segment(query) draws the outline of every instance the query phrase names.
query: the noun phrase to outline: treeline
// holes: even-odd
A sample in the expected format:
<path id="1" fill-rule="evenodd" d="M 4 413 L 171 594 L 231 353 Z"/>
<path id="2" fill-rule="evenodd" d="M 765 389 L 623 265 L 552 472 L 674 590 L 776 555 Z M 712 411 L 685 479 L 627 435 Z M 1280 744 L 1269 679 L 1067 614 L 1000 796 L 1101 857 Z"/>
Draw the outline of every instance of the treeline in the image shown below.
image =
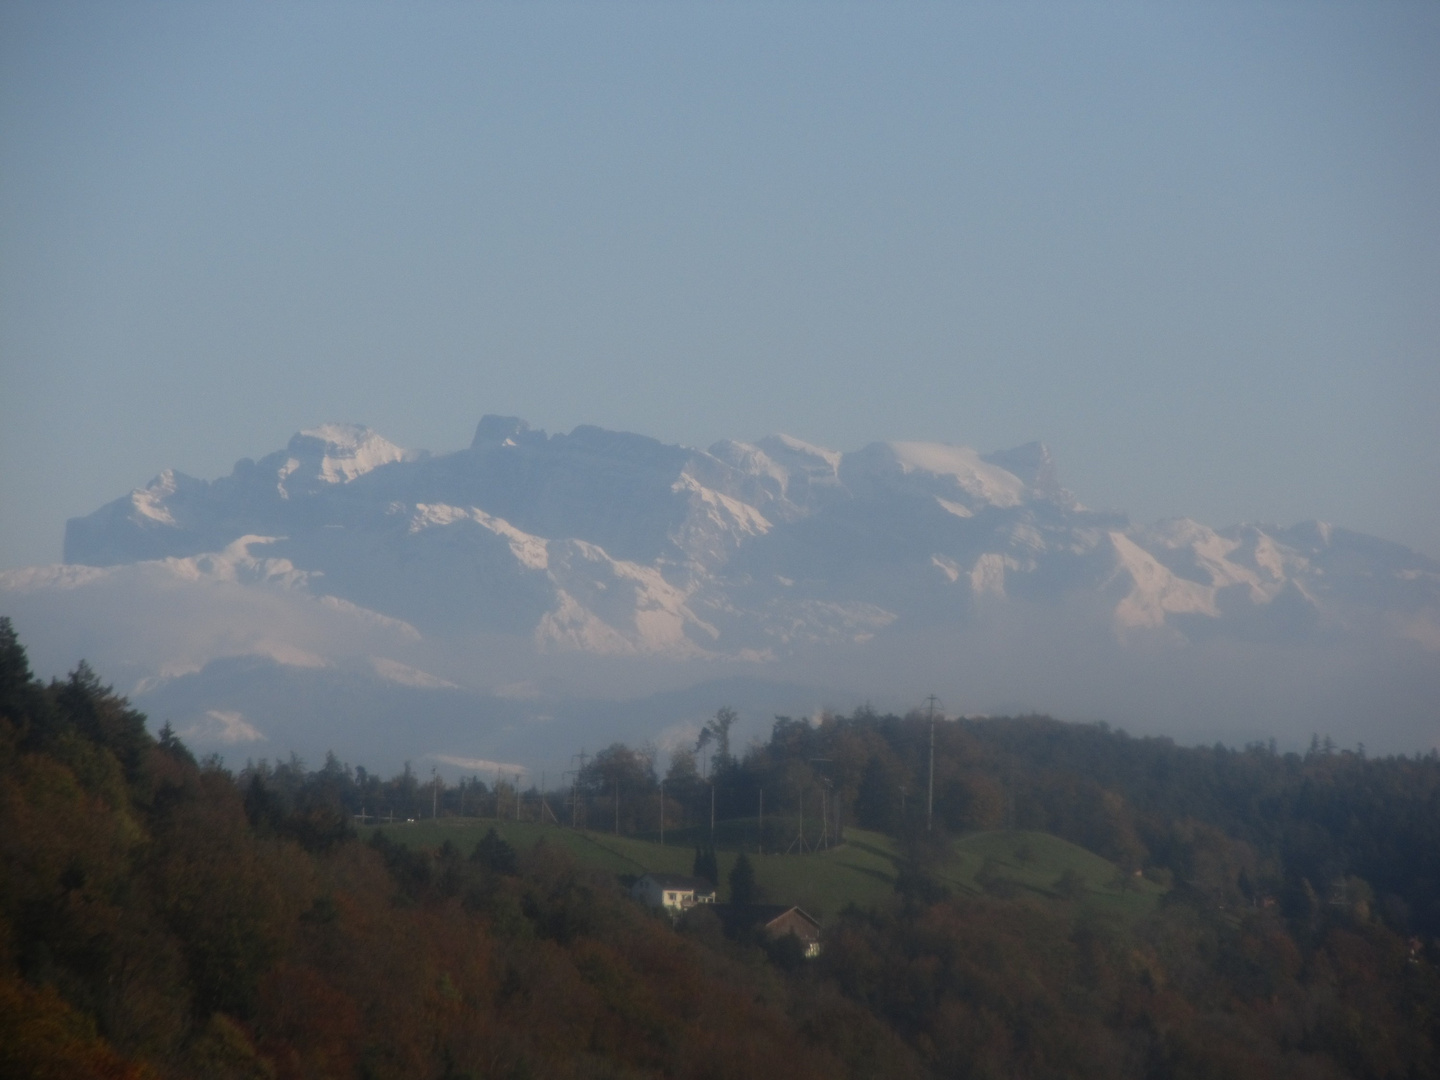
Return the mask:
<path id="1" fill-rule="evenodd" d="M 1324 906 L 1363 904 L 1399 934 L 1440 935 L 1440 755 L 1372 757 L 1315 738 L 1307 753 L 1278 753 L 1273 744 L 1185 748 L 1166 738 L 1134 737 L 1105 726 L 1062 723 L 1043 717 L 982 719 L 881 715 L 867 709 L 808 720 L 777 717 L 768 740 L 737 754 L 729 741 L 735 713 L 723 708 L 703 728 L 695 746 L 673 752 L 664 771 L 655 748 L 612 744 L 585 760 L 571 787 L 522 791 L 513 783 L 425 784 L 408 769 L 387 781 L 330 759 L 314 774 L 300 764 L 250 766 L 240 777 L 289 804 L 320 798 L 375 817 L 378 808 L 398 806 L 401 816 L 466 813 L 550 821 L 654 838 L 664 826 L 708 841 L 713 812 L 719 846 L 767 850 L 811 850 L 852 824 L 900 837 L 1016 827 L 1053 833 L 1218 907 L 1279 906 L 1292 918 L 1307 919 Z M 933 718 L 933 799 L 930 775 Z"/>
<path id="2" fill-rule="evenodd" d="M 901 837 L 1007 828 L 1049 831 L 1219 907 L 1281 905 L 1294 916 L 1309 918 L 1318 905 L 1363 903 L 1399 933 L 1440 934 L 1440 755 L 1374 758 L 1317 740 L 1306 754 L 1281 754 L 1270 746 L 1181 748 L 1166 738 L 1137 738 L 1101 725 L 1068 724 L 1043 717 L 933 720 L 933 789 L 931 778 L 932 717 L 918 711 L 903 717 L 861 709 L 849 716 L 824 715 L 815 723 L 779 716 L 768 740 L 737 757 L 715 731 L 726 729 L 726 709 L 702 733 L 699 749 L 715 748 L 704 777 L 691 750 L 674 755 L 664 781 L 670 820 L 705 823 L 713 790 L 720 820 L 754 821 L 760 791 L 777 822 L 769 847 L 793 835 L 799 815 L 808 816 L 807 835 L 812 844 L 827 821 L 832 836 L 849 823 Z M 598 787 L 619 780 L 620 790 L 658 790 L 652 754 L 615 745 L 592 762 Z M 742 841 L 751 834 L 733 829 L 721 833 Z"/>
<path id="3" fill-rule="evenodd" d="M 1440 1077 L 1440 952 L 1423 883 L 1433 871 L 1436 759 L 1367 759 L 1357 752 L 1193 749 L 1040 719 L 935 722 L 934 828 L 925 829 L 931 724 L 924 715 L 779 719 L 768 742 L 735 754 L 722 711 L 693 755 L 678 754 L 661 776 L 653 754 L 616 746 L 586 763 L 592 798 L 633 796 L 638 832 L 649 792 L 692 829 L 707 828 L 710 798 L 741 844 L 758 791 L 796 828 L 801 805 L 903 837 L 908 855 L 889 903 L 831 917 L 821 958 L 810 963 L 725 932 L 713 912 L 698 909 L 676 929 L 632 903 L 613 877 L 579 867 L 554 844 L 518 852 L 492 834 L 470 849 L 411 850 L 378 834 L 358 840 L 352 803 L 406 777 L 378 781 L 333 759 L 312 772 L 296 761 L 231 774 L 216 760 L 197 762 L 167 728 L 152 739 L 142 717 L 83 665 L 65 681 L 36 682 L 9 623 L 0 618 L 0 1072 L 20 1077 L 1147 1077 Z M 1052 830 L 1172 886 L 1151 915 L 1104 915 L 1078 894 L 951 893 L 925 873 L 948 832 L 1010 826 Z M 442 812 L 440 790 L 419 783 L 415 806 Z M 621 760 L 635 770 L 627 780 L 604 771 Z"/>

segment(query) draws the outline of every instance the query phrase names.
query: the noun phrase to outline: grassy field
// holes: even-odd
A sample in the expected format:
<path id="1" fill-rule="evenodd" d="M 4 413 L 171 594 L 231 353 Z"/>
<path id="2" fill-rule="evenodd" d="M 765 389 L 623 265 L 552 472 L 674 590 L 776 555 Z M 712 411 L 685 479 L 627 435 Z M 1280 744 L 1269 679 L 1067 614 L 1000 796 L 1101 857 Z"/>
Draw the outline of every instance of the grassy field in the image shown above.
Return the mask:
<path id="1" fill-rule="evenodd" d="M 953 841 L 948 856 L 936 867 L 935 877 L 957 893 L 995 892 L 1001 895 L 1060 898 L 1056 884 L 1067 871 L 1073 871 L 1077 900 L 1085 909 L 1133 917 L 1151 910 L 1163 890 L 1145 879 L 1123 875 L 1114 864 L 1093 853 L 1050 834 L 1015 830 L 975 833 Z M 849 904 L 868 907 L 893 896 L 899 854 L 894 840 L 882 834 L 847 827 L 845 844 L 806 854 L 750 854 L 760 888 L 771 902 L 796 903 L 820 918 L 837 913 Z M 581 862 L 621 876 L 650 872 L 691 873 L 695 840 L 687 834 L 670 834 L 664 847 L 655 840 L 523 822 L 446 818 L 384 827 L 389 838 L 412 847 L 438 847 L 447 840 L 466 855 L 491 827 L 516 848 L 529 849 L 541 840 L 566 848 Z M 722 879 L 718 900 L 726 901 L 728 876 L 738 854 L 723 849 L 716 854 Z M 368 836 L 375 827 L 365 827 L 361 837 Z"/>
<path id="2" fill-rule="evenodd" d="M 1116 865 L 1090 851 L 1048 833 L 1011 830 L 974 833 L 953 843 L 953 856 L 946 864 L 941 877 L 955 886 L 977 891 L 981 888 L 976 879 L 989 863 L 991 875 L 1010 884 L 1018 895 L 1057 896 L 1056 882 L 1067 871 L 1075 872 L 1083 888 L 1079 898 L 1089 909 L 1129 916 L 1142 915 L 1150 911 L 1163 894 L 1164 888 L 1143 878 L 1124 874 Z"/>

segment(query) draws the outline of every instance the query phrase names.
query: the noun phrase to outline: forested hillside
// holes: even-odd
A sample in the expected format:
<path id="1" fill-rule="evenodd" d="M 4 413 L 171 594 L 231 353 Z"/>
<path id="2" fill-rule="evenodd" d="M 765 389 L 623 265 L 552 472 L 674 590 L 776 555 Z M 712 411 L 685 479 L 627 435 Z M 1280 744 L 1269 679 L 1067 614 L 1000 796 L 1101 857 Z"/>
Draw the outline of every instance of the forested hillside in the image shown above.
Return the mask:
<path id="1" fill-rule="evenodd" d="M 675 926 L 630 901 L 615 874 L 581 865 L 556 841 L 519 849 L 492 835 L 470 848 L 405 846 L 384 829 L 361 841 L 352 817 L 533 813 L 540 803 L 511 788 L 426 786 L 410 772 L 386 781 L 333 760 L 314 772 L 297 761 L 230 772 L 214 759 L 198 762 L 168 730 L 149 736 L 143 719 L 83 665 L 65 681 L 38 683 L 7 620 L 0 626 L 0 1075 L 47 1077 L 743 1077 L 766 1076 L 1423 1077 L 1440 1075 L 1440 989 L 1436 862 L 1440 844 L 1440 761 L 1366 758 L 1361 752 L 1194 749 L 1041 719 L 936 722 L 934 820 L 925 828 L 930 725 L 924 716 L 778 720 L 768 743 L 733 753 L 723 709 L 694 755 L 678 754 L 663 779 L 651 752 L 612 745 L 544 805 L 592 817 L 609 808 L 605 829 L 647 837 L 662 821 L 686 837 L 707 835 L 713 797 L 718 841 L 773 849 L 807 817 L 807 848 L 864 825 L 895 838 L 894 886 L 875 903 L 826 913 L 823 955 L 811 962 L 698 911 Z M 1009 827 L 1053 833 L 1103 856 L 1159 900 L 1130 911 L 1096 909 L 1077 879 L 1020 889 L 1002 875 L 974 874 L 959 886 L 939 872 L 959 835 Z M 765 790 L 771 835 L 761 831 L 757 794 Z"/>

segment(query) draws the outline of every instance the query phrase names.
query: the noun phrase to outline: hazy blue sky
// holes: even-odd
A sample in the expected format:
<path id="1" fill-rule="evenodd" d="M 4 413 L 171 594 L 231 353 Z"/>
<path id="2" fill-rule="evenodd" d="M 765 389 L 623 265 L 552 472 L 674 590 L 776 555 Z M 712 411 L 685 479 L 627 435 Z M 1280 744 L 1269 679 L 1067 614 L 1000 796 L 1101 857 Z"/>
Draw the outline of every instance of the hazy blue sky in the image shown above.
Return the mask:
<path id="1" fill-rule="evenodd" d="M 1440 4 L 957 5 L 44 3 L 0 6 L 0 568 L 58 560 L 65 517 L 86 513 L 171 466 L 208 479 L 282 445 L 294 430 L 330 419 L 366 422 L 400 444 L 446 451 L 466 445 L 482 412 L 516 413 L 551 431 L 589 422 L 697 445 L 782 431 L 845 450 L 885 438 L 934 438 L 992 450 L 1043 437 L 1082 500 L 1149 520 L 1184 513 L 1213 524 L 1322 518 L 1440 553 Z"/>

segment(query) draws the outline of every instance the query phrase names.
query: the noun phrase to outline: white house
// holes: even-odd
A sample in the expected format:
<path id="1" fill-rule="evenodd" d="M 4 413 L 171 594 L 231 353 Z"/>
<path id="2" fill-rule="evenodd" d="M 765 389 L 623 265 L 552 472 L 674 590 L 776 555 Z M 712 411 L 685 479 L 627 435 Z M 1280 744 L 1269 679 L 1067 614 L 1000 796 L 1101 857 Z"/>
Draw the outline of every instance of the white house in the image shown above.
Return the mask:
<path id="1" fill-rule="evenodd" d="M 705 880 L 676 874 L 647 873 L 634 883 L 630 891 L 632 897 L 654 908 L 662 908 L 674 914 L 678 914 L 698 904 L 714 904 L 716 895 L 715 887 Z"/>

